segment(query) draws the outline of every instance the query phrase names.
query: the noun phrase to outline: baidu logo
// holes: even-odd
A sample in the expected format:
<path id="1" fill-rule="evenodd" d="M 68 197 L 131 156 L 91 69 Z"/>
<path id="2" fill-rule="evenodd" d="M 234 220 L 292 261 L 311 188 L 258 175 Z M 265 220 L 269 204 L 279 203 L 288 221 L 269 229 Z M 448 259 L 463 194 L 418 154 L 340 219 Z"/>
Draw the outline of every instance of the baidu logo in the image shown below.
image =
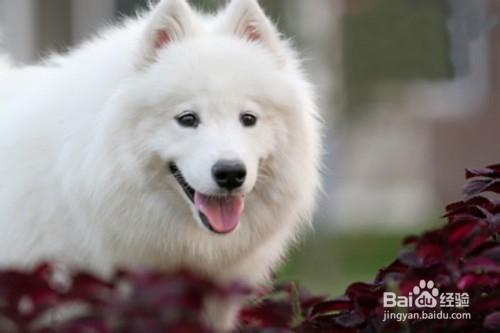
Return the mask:
<path id="1" fill-rule="evenodd" d="M 471 314 L 464 311 L 469 305 L 469 297 L 468 293 L 452 292 L 440 292 L 436 285 L 433 281 L 420 280 L 406 296 L 397 294 L 393 292 L 384 292 L 383 297 L 383 304 L 385 308 L 391 308 L 391 310 L 385 310 L 384 313 L 383 321 L 394 320 L 401 322 L 408 320 L 437 319 L 471 319 Z M 451 313 L 444 308 L 455 308 L 456 310 Z M 402 308 L 408 308 L 410 311 L 405 310 L 401 311 Z"/>
<path id="2" fill-rule="evenodd" d="M 435 283 L 431 281 L 420 280 L 419 284 L 413 287 L 412 291 L 406 296 L 397 295 L 396 293 L 392 292 L 385 292 L 383 296 L 383 301 L 384 307 L 407 307 L 430 308 L 434 308 L 437 306 L 439 298 L 439 290 L 435 287 Z"/>
<path id="3" fill-rule="evenodd" d="M 413 295 L 416 296 L 415 302 L 415 306 L 421 308 L 427 307 L 432 308 L 436 307 L 438 303 L 439 290 L 434 287 L 434 281 L 429 281 L 421 280 L 418 286 L 413 287 Z"/>
<path id="4" fill-rule="evenodd" d="M 384 307 L 389 308 L 399 307 L 400 308 L 410 308 L 414 307 L 419 308 L 435 308 L 439 305 L 441 308 L 450 307 L 464 308 L 469 306 L 469 295 L 466 293 L 440 293 L 436 285 L 433 281 L 420 280 L 418 284 L 414 286 L 411 292 L 409 292 L 407 296 L 397 294 L 393 292 L 384 292 L 383 297 L 383 303 Z"/>

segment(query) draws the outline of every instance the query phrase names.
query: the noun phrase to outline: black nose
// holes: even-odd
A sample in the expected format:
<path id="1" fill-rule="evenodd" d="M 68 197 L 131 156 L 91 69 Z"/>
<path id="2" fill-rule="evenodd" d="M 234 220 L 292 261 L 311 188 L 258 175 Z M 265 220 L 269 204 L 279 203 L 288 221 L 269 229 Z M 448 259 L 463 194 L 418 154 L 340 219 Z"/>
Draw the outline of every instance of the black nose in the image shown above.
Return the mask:
<path id="1" fill-rule="evenodd" d="M 246 176 L 246 170 L 245 166 L 241 161 L 237 160 L 223 160 L 218 162 L 213 166 L 212 170 L 212 174 L 214 179 L 219 186 L 228 190 L 232 190 L 238 188 L 242 186 L 245 180 Z"/>

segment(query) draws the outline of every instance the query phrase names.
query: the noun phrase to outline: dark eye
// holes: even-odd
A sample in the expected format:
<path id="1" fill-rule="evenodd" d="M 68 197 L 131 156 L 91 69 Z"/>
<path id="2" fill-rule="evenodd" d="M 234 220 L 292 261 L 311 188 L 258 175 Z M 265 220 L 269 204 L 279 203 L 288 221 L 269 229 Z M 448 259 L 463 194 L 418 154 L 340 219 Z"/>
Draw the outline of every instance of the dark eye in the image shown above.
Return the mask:
<path id="1" fill-rule="evenodd" d="M 242 113 L 240 117 L 240 120 L 243 126 L 247 127 L 251 127 L 255 126 L 257 122 L 257 118 L 254 114 L 246 112 L 244 113 Z"/>
<path id="2" fill-rule="evenodd" d="M 177 122 L 183 127 L 189 127 L 194 128 L 198 127 L 198 126 L 200 122 L 199 117 L 196 113 L 192 112 L 186 112 L 176 117 Z"/>

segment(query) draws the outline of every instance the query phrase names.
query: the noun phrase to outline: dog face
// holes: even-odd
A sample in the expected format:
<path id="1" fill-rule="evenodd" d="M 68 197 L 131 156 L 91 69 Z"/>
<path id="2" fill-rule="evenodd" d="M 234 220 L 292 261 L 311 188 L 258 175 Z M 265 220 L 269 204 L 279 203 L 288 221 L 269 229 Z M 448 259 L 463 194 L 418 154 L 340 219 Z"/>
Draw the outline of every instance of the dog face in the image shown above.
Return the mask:
<path id="1" fill-rule="evenodd" d="M 193 56 L 178 57 L 178 61 L 168 62 L 169 52 L 165 54 L 165 63 L 176 68 L 179 72 L 174 76 L 178 83 L 170 82 L 177 88 L 173 91 L 164 95 L 164 101 L 174 101 L 165 113 L 166 118 L 151 138 L 156 151 L 168 165 L 169 169 L 193 210 L 196 219 L 210 230 L 219 233 L 229 233 L 237 227 L 244 209 L 245 197 L 253 191 L 258 177 L 260 163 L 276 153 L 278 137 L 276 130 L 282 127 L 279 112 L 275 106 L 275 97 L 266 92 L 270 78 L 261 76 L 262 64 L 242 60 L 251 50 L 242 50 L 242 45 L 227 46 L 232 43 L 227 40 L 221 40 L 221 47 L 213 51 L 214 38 L 208 44 L 198 41 L 192 41 L 192 45 L 179 45 L 179 52 L 184 46 L 195 51 Z M 271 63 L 267 63 L 266 72 L 275 71 Z M 277 73 L 274 84 L 282 84 Z M 151 69 L 156 73 L 164 71 Z"/>
<path id="2" fill-rule="evenodd" d="M 255 188 L 267 160 L 272 156 L 279 154 L 287 135 L 285 120 L 291 92 L 290 81 L 284 73 L 279 36 L 256 2 L 252 0 L 235 0 L 224 11 L 214 18 L 207 19 L 195 14 L 184 0 L 164 0 L 157 8 L 149 19 L 142 45 L 141 57 L 138 62 L 138 73 L 128 94 L 136 96 L 134 119 L 144 141 L 136 144 L 153 156 L 159 156 L 165 166 L 165 177 L 171 178 L 171 184 L 186 201 L 197 221 L 208 230 L 220 234 L 232 233 L 238 226 L 245 208 L 245 199 Z"/>

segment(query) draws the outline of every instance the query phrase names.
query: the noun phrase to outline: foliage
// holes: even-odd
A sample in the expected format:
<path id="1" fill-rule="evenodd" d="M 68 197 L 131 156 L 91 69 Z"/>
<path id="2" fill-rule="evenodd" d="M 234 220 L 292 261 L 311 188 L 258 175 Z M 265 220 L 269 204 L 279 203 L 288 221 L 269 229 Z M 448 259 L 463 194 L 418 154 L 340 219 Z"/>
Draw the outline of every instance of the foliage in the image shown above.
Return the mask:
<path id="1" fill-rule="evenodd" d="M 185 272 L 170 274 L 155 272 L 118 272 L 109 282 L 83 272 L 71 275 L 51 265 L 44 264 L 30 272 L 5 271 L 0 274 L 0 332 L 35 332 L 39 333 L 58 332 L 97 332 L 101 333 L 112 332 L 209 332 L 202 322 L 201 315 L 204 299 L 211 295 L 225 296 L 231 294 L 237 294 L 241 291 L 237 287 L 226 289 L 220 288 L 207 279 Z M 74 310 L 67 310 L 68 306 Z"/>
<path id="2" fill-rule="evenodd" d="M 380 270 L 373 282 L 369 283 L 355 282 L 348 287 L 344 296 L 331 300 L 304 296 L 300 297 L 302 321 L 293 330 L 300 332 L 399 332 L 403 331 L 420 332 L 482 332 L 500 330 L 500 201 L 485 197 L 486 192 L 495 193 L 494 197 L 500 193 L 500 164 L 482 169 L 469 169 L 466 173 L 468 182 L 464 189 L 465 200 L 449 205 L 446 209 L 447 224 L 439 229 L 427 232 L 420 236 L 407 237 L 399 257 L 387 267 Z M 454 292 L 467 293 L 470 297 L 470 306 L 463 309 L 447 308 L 438 309 L 447 312 L 460 310 L 470 312 L 471 320 L 411 320 L 401 323 L 394 321 L 383 321 L 384 311 L 382 296 L 385 291 L 396 291 L 401 295 L 407 295 L 421 280 L 434 281 L 442 293 Z M 294 304 L 292 296 L 278 301 L 269 298 L 261 306 L 243 311 L 242 316 L 244 322 L 249 326 L 261 329 L 271 328 L 277 331 L 289 329 L 294 317 L 290 304 Z M 407 311 L 418 311 L 414 306 Z M 283 319 L 277 323 L 276 318 Z"/>
<path id="3" fill-rule="evenodd" d="M 371 283 L 356 282 L 350 285 L 343 296 L 332 299 L 310 295 L 293 284 L 281 284 L 241 310 L 239 332 L 340 332 L 491 332 L 500 330 L 500 202 L 496 199 L 500 191 L 500 165 L 480 169 L 469 169 L 466 174 L 468 182 L 464 189 L 464 200 L 450 205 L 446 209 L 447 224 L 439 229 L 427 232 L 420 236 L 407 237 L 399 257 L 387 267 L 381 269 Z M 208 297 L 232 298 L 250 294 L 250 290 L 237 284 L 222 288 L 207 279 L 184 271 L 174 274 L 120 271 L 112 279 L 104 280 L 83 272 L 71 274 L 56 266 L 44 264 L 29 272 L 9 271 L 0 272 L 0 332 L 66 333 L 149 332 L 210 332 L 201 319 L 204 301 Z M 410 320 L 403 322 L 384 320 L 383 293 L 389 290 L 406 296 L 420 280 L 433 281 L 441 292 L 459 292 L 469 294 L 469 306 L 464 308 L 437 308 L 445 312 L 464 311 L 471 313 L 471 320 Z M 410 307 L 399 311 L 416 312 L 418 308 Z"/>

